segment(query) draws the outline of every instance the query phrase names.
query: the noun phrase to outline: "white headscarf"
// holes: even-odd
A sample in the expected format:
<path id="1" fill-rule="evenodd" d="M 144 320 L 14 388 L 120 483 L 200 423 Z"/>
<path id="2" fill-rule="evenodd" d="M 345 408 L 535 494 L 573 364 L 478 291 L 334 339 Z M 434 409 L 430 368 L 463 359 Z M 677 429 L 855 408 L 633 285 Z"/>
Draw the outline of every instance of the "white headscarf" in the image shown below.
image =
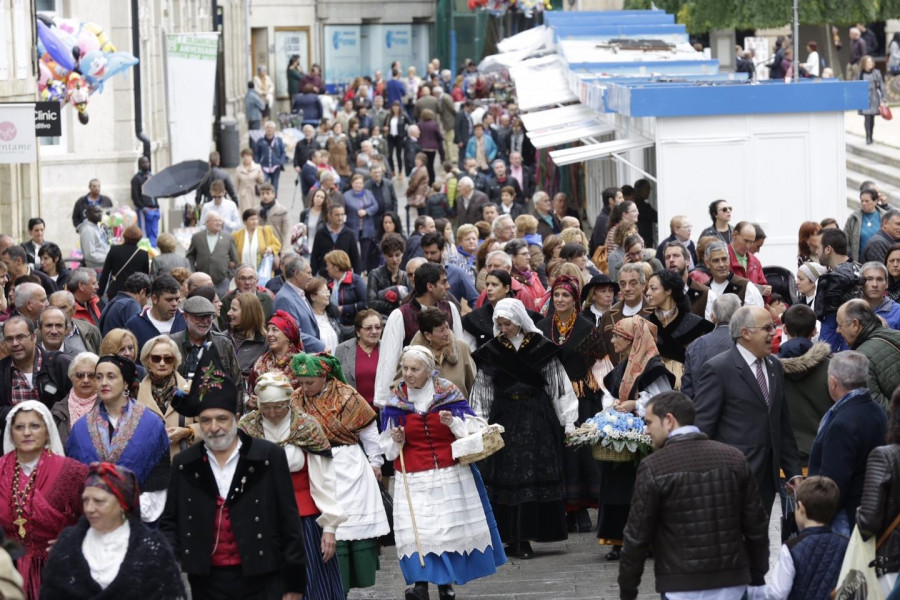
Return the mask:
<path id="1" fill-rule="evenodd" d="M 289 400 L 294 390 L 290 381 L 285 375 L 279 372 L 268 372 L 263 374 L 258 378 L 255 391 L 259 404 L 274 403 L 283 402 Z"/>
<path id="2" fill-rule="evenodd" d="M 434 373 L 436 366 L 436 360 L 431 350 L 425 346 L 419 345 L 410 345 L 403 348 L 401 357 L 401 361 L 408 354 L 420 360 L 428 373 Z"/>
<path id="3" fill-rule="evenodd" d="M 493 317 L 493 332 L 495 337 L 501 334 L 496 320 L 500 317 L 508 319 L 519 327 L 522 334 L 529 332 L 541 334 L 541 331 L 537 327 L 529 316 L 523 304 L 520 300 L 513 298 L 505 298 L 500 300 L 494 308 Z"/>
<path id="4" fill-rule="evenodd" d="M 4 455 L 15 449 L 12 439 L 12 423 L 15 416 L 18 412 L 25 411 L 37 411 L 43 419 L 48 432 L 48 440 L 47 445 L 52 453 L 61 456 L 65 456 L 63 445 L 60 438 L 56 424 L 49 410 L 43 403 L 32 400 L 27 400 L 16 405 L 11 409 L 6 418 L 6 426 L 4 431 L 3 444 L 3 449 Z"/>

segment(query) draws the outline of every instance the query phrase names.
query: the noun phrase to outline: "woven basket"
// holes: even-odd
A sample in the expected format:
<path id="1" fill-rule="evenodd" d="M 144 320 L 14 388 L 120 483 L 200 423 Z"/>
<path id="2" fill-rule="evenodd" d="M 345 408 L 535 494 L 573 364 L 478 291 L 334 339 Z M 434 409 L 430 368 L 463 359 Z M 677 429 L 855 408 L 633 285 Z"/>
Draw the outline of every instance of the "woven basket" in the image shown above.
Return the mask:
<path id="1" fill-rule="evenodd" d="M 634 459 L 635 453 L 626 449 L 619 451 L 603 446 L 599 443 L 592 446 L 592 455 L 595 460 L 605 462 L 628 462 Z"/>
<path id="2" fill-rule="evenodd" d="M 464 466 L 481 460 L 497 452 L 503 448 L 505 444 L 502 437 L 500 428 L 490 426 L 482 431 L 483 447 L 482 452 L 460 456 L 457 461 Z"/>

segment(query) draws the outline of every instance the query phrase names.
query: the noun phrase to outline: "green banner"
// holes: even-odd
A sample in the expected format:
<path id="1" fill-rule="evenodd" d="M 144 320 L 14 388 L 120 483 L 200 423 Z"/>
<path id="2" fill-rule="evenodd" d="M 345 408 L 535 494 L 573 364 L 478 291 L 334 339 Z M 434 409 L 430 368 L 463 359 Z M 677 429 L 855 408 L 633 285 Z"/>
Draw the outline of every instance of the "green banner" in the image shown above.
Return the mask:
<path id="1" fill-rule="evenodd" d="M 218 39 L 204 39 L 191 36 L 186 36 L 174 35 L 167 38 L 167 52 L 170 57 L 175 57 L 196 60 L 216 60 L 218 52 Z"/>

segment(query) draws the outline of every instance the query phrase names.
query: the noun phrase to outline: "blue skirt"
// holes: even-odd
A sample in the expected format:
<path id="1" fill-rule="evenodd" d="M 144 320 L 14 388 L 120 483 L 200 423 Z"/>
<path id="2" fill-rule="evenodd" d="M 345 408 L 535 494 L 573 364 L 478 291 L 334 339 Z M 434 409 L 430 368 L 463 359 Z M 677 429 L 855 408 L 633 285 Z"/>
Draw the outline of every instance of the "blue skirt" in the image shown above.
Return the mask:
<path id="1" fill-rule="evenodd" d="M 316 522 L 316 517 L 301 517 L 304 547 L 306 554 L 307 588 L 303 599 L 310 600 L 345 600 L 346 596 L 343 586 L 337 553 L 326 563 L 323 563 L 321 549 L 322 530 Z"/>
<path id="2" fill-rule="evenodd" d="M 418 552 L 400 559 L 400 567 L 407 584 L 418 582 L 430 582 L 438 585 L 453 584 L 462 585 L 472 580 L 494 574 L 497 568 L 506 563 L 507 559 L 486 490 L 476 465 L 470 465 L 489 529 L 491 537 L 491 547 L 484 552 L 477 550 L 464 554 L 454 552 L 437 555 L 430 553 L 425 556 L 425 568 L 420 565 Z"/>

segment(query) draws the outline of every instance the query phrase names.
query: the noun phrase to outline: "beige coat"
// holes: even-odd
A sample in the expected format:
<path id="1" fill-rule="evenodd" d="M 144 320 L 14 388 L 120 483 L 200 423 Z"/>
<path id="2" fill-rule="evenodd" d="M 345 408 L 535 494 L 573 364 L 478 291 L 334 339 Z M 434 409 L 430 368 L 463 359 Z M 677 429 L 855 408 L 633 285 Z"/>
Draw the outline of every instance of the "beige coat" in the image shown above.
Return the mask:
<path id="1" fill-rule="evenodd" d="M 451 331 L 451 341 L 449 346 L 437 361 L 437 369 L 439 377 L 449 380 L 457 386 L 464 397 L 468 399 L 475 382 L 476 368 L 468 346 L 465 342 L 455 337 Z M 417 332 L 411 341 L 410 345 L 421 345 L 430 349 L 431 347 L 421 332 Z"/>
<path id="2" fill-rule="evenodd" d="M 259 204 L 259 197 L 256 193 L 256 186 L 265 182 L 264 174 L 260 165 L 252 161 L 250 167 L 245 167 L 242 162 L 236 169 L 236 177 L 238 200 L 238 208 L 242 218 L 244 211 L 251 208 L 257 208 Z"/>
<path id="3" fill-rule="evenodd" d="M 137 401 L 142 404 L 164 420 L 167 429 L 174 427 L 180 427 L 179 420 L 181 416 L 173 409 L 170 404 L 164 416 L 156 402 L 152 396 L 152 385 L 148 374 L 141 383 L 138 392 Z M 201 433 L 199 425 L 193 417 L 185 417 L 184 426 L 189 427 L 194 431 L 194 435 L 193 440 L 189 443 L 196 444 L 201 440 Z M 176 384 L 179 389 L 186 393 L 190 390 L 191 384 L 175 371 Z M 170 445 L 170 456 L 173 457 L 181 451 L 180 443 L 174 443 Z"/>

